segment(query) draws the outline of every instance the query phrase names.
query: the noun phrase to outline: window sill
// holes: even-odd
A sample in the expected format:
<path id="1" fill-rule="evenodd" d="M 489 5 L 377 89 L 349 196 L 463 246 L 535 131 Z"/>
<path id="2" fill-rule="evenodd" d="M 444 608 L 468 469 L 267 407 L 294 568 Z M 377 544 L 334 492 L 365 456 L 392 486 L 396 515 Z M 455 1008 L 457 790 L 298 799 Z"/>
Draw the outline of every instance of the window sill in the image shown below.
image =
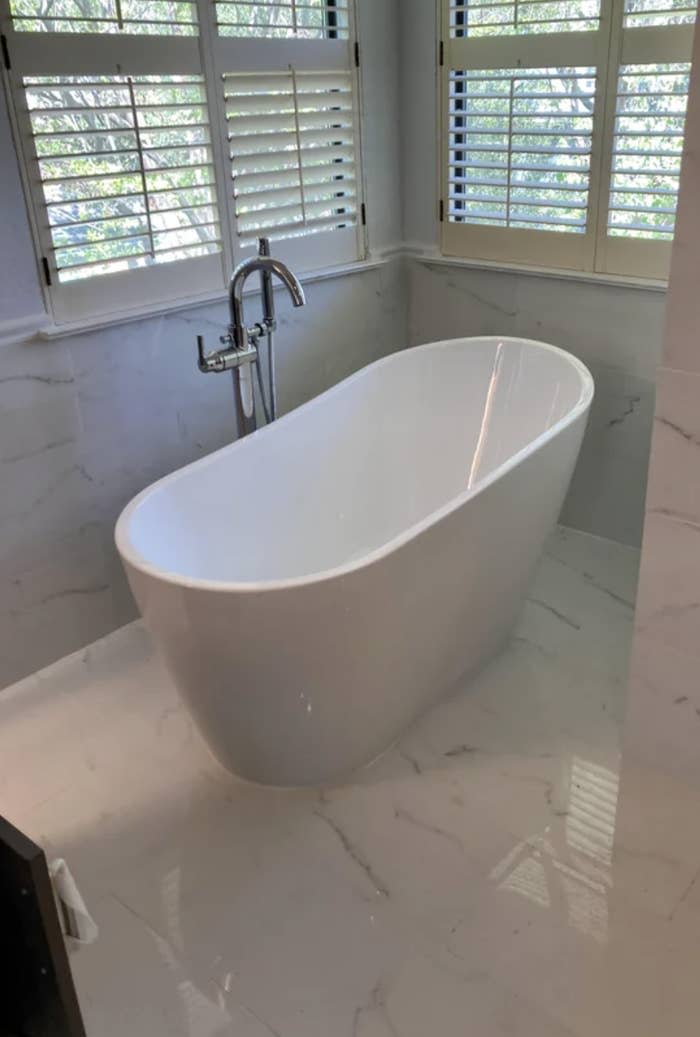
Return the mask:
<path id="1" fill-rule="evenodd" d="M 225 303 L 228 297 L 227 291 L 223 289 L 204 295 L 186 298 L 158 306 L 145 307 L 125 312 L 102 314 L 69 323 L 47 323 L 35 330 L 39 338 L 49 341 L 132 322 L 150 319 L 204 306 Z M 299 278 L 302 284 L 310 284 L 366 272 L 383 267 L 391 258 L 393 254 L 388 253 L 377 257 L 315 271 L 300 274 Z M 256 282 L 246 289 L 245 296 L 259 294 L 259 288 Z"/>
<path id="2" fill-rule="evenodd" d="M 665 293 L 668 288 L 668 282 L 664 280 L 648 279 L 622 275 L 606 274 L 526 265 L 485 260 L 469 259 L 444 255 L 436 250 L 424 249 L 419 246 L 413 246 L 406 249 L 405 254 L 417 261 L 429 266 L 443 266 L 517 274 L 522 276 L 555 279 Z"/>

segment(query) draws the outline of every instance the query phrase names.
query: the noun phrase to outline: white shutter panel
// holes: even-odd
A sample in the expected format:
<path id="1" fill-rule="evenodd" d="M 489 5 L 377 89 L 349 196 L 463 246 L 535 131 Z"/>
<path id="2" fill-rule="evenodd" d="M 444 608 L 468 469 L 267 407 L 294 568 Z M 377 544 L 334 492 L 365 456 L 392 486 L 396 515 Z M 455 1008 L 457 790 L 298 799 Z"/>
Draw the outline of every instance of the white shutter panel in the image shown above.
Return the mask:
<path id="1" fill-rule="evenodd" d="M 605 163 L 605 187 L 597 254 L 597 268 L 602 271 L 663 279 L 667 277 L 674 230 L 685 123 L 695 9 L 685 0 L 624 0 L 620 47 L 620 64 L 614 67 L 610 78 L 611 100 L 606 135 L 608 142 Z"/>
<path id="2" fill-rule="evenodd" d="M 302 39 L 348 39 L 349 31 L 348 0 L 275 0 L 243 2 L 239 0 L 215 0 L 218 31 L 220 35 L 241 38 L 289 39 L 294 37 Z"/>
<path id="3" fill-rule="evenodd" d="M 582 68 L 558 69 L 450 71 L 449 205 L 447 215 L 452 222 L 583 234 L 586 225 L 595 87 L 594 70 Z"/>
<path id="4" fill-rule="evenodd" d="M 689 64 L 643 65 L 622 65 L 619 77 L 613 147 L 611 190 L 608 214 L 608 234 L 671 242 L 674 232 L 690 68 Z"/>
<path id="5" fill-rule="evenodd" d="M 201 62 L 195 4 L 189 0 L 1 0 L 12 66 L 9 75 L 38 248 L 56 322 L 78 321 L 93 315 L 142 309 L 180 299 L 207 295 L 224 287 L 223 248 L 207 96 Z"/>
<path id="6" fill-rule="evenodd" d="M 214 190 L 214 176 L 204 89 L 202 77 L 42 77 L 25 79 L 25 93 L 32 126 L 37 168 L 52 242 L 50 264 L 60 283 L 218 252 L 220 247 L 220 232 Z"/>
<path id="7" fill-rule="evenodd" d="M 225 78 L 226 113 L 229 129 L 237 229 L 242 245 L 252 245 L 258 236 L 270 236 L 275 242 L 321 235 L 338 236 L 349 250 L 351 259 L 356 257 L 357 189 L 355 155 L 355 120 L 351 74 L 290 72 L 267 75 L 230 75 Z"/>
<path id="8" fill-rule="evenodd" d="M 666 277 L 674 229 L 695 8 L 691 0 L 443 0 L 443 134 L 441 196 L 443 253 L 474 258 L 658 278 Z"/>
<path id="9" fill-rule="evenodd" d="M 599 64 L 607 52 L 607 35 L 601 28 L 599 0 L 443 0 L 443 55 L 442 84 L 443 132 L 442 165 L 442 249 L 445 254 L 481 259 L 583 269 L 593 268 L 595 241 L 591 185 L 600 150 L 596 121 Z"/>
<path id="10" fill-rule="evenodd" d="M 366 253 L 360 158 L 361 149 L 357 100 L 358 74 L 355 65 L 353 4 L 348 0 L 272 0 L 266 3 L 245 4 L 216 0 L 218 29 L 214 45 L 216 71 L 223 82 L 223 100 L 232 188 L 228 202 L 237 260 L 253 253 L 259 236 L 271 237 L 275 254 L 297 269 L 307 271 L 356 261 Z"/>

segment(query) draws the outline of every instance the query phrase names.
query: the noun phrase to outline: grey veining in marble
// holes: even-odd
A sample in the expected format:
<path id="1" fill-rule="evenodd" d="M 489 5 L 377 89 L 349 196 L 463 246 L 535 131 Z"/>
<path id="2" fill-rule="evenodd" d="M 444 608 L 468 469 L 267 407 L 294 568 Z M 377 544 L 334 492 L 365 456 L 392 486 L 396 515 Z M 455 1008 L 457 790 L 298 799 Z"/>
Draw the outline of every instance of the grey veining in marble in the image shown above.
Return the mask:
<path id="1" fill-rule="evenodd" d="M 674 245 L 664 346 L 664 367 L 660 370 L 651 459 L 640 586 L 625 742 L 629 757 L 643 767 L 653 766 L 696 790 L 700 785 L 700 697 L 698 693 L 700 665 L 700 360 L 700 293 L 697 288 L 700 265 L 699 207 L 700 171 L 698 148 L 700 141 L 700 37 L 695 37 L 696 62 L 690 91 L 685 152 L 682 169 L 676 239 Z"/>
<path id="2" fill-rule="evenodd" d="M 131 620 L 136 613 L 113 544 L 113 525 L 120 510 L 134 494 L 160 477 L 232 441 L 235 426 L 230 378 L 202 376 L 196 369 L 194 340 L 200 330 L 213 340 L 227 320 L 224 306 L 200 308 L 47 343 L 33 342 L 4 347 L 0 355 L 0 687 Z M 405 344 L 402 260 L 378 269 L 308 286 L 306 309 L 293 312 L 279 299 L 278 372 L 282 409 L 290 409 L 383 354 Z"/>
<path id="3" fill-rule="evenodd" d="M 658 1037 L 662 1018 L 665 1037 L 686 1037 L 688 999 L 670 1007 L 663 998 L 672 972 L 686 980 L 695 969 L 687 920 L 700 910 L 700 893 L 692 883 L 700 861 L 700 835 L 680 834 L 666 817 L 664 861 L 655 859 L 659 850 L 628 782 L 619 801 L 619 739 L 638 552 L 562 528 L 551 537 L 511 646 L 478 675 L 407 730 L 397 746 L 340 786 L 284 792 L 237 783 L 209 758 L 139 622 L 9 689 L 0 700 L 0 790 L 5 812 L 53 854 L 66 856 L 102 929 L 99 941 L 72 959 L 89 1034 L 101 1037 L 330 1037 L 463 1037 Z M 662 806 L 639 782 L 652 814 Z M 641 891 L 651 882 L 652 901 Z"/>

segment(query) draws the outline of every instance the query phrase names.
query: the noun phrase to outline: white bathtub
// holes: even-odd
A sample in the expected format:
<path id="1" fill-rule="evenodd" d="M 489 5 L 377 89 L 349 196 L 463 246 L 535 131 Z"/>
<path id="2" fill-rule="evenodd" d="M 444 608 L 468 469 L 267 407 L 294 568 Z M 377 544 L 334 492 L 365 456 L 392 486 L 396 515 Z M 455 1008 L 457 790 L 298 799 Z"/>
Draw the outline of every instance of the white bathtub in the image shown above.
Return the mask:
<path id="1" fill-rule="evenodd" d="M 307 785 L 334 779 L 373 759 L 396 739 L 418 715 L 499 648 L 515 620 L 546 537 L 557 518 L 574 467 L 593 394 L 592 376 L 580 362 L 555 347 L 521 339 L 473 338 L 425 345 L 378 361 L 263 430 L 165 478 L 140 494 L 122 513 L 115 536 L 137 602 L 176 683 L 211 750 L 225 767 L 249 780 L 276 785 Z"/>

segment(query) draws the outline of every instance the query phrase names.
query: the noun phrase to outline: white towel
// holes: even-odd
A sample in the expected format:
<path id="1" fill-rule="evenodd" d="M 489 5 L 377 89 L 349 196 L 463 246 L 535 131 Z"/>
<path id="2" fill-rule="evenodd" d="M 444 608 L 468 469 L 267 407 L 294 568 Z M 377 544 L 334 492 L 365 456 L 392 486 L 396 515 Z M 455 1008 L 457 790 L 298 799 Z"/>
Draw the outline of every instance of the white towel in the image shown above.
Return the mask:
<path id="1" fill-rule="evenodd" d="M 58 858 L 49 865 L 49 873 L 57 903 L 59 917 L 69 950 L 76 950 L 95 941 L 98 935 L 98 926 L 90 914 L 73 877 L 64 859 Z"/>

